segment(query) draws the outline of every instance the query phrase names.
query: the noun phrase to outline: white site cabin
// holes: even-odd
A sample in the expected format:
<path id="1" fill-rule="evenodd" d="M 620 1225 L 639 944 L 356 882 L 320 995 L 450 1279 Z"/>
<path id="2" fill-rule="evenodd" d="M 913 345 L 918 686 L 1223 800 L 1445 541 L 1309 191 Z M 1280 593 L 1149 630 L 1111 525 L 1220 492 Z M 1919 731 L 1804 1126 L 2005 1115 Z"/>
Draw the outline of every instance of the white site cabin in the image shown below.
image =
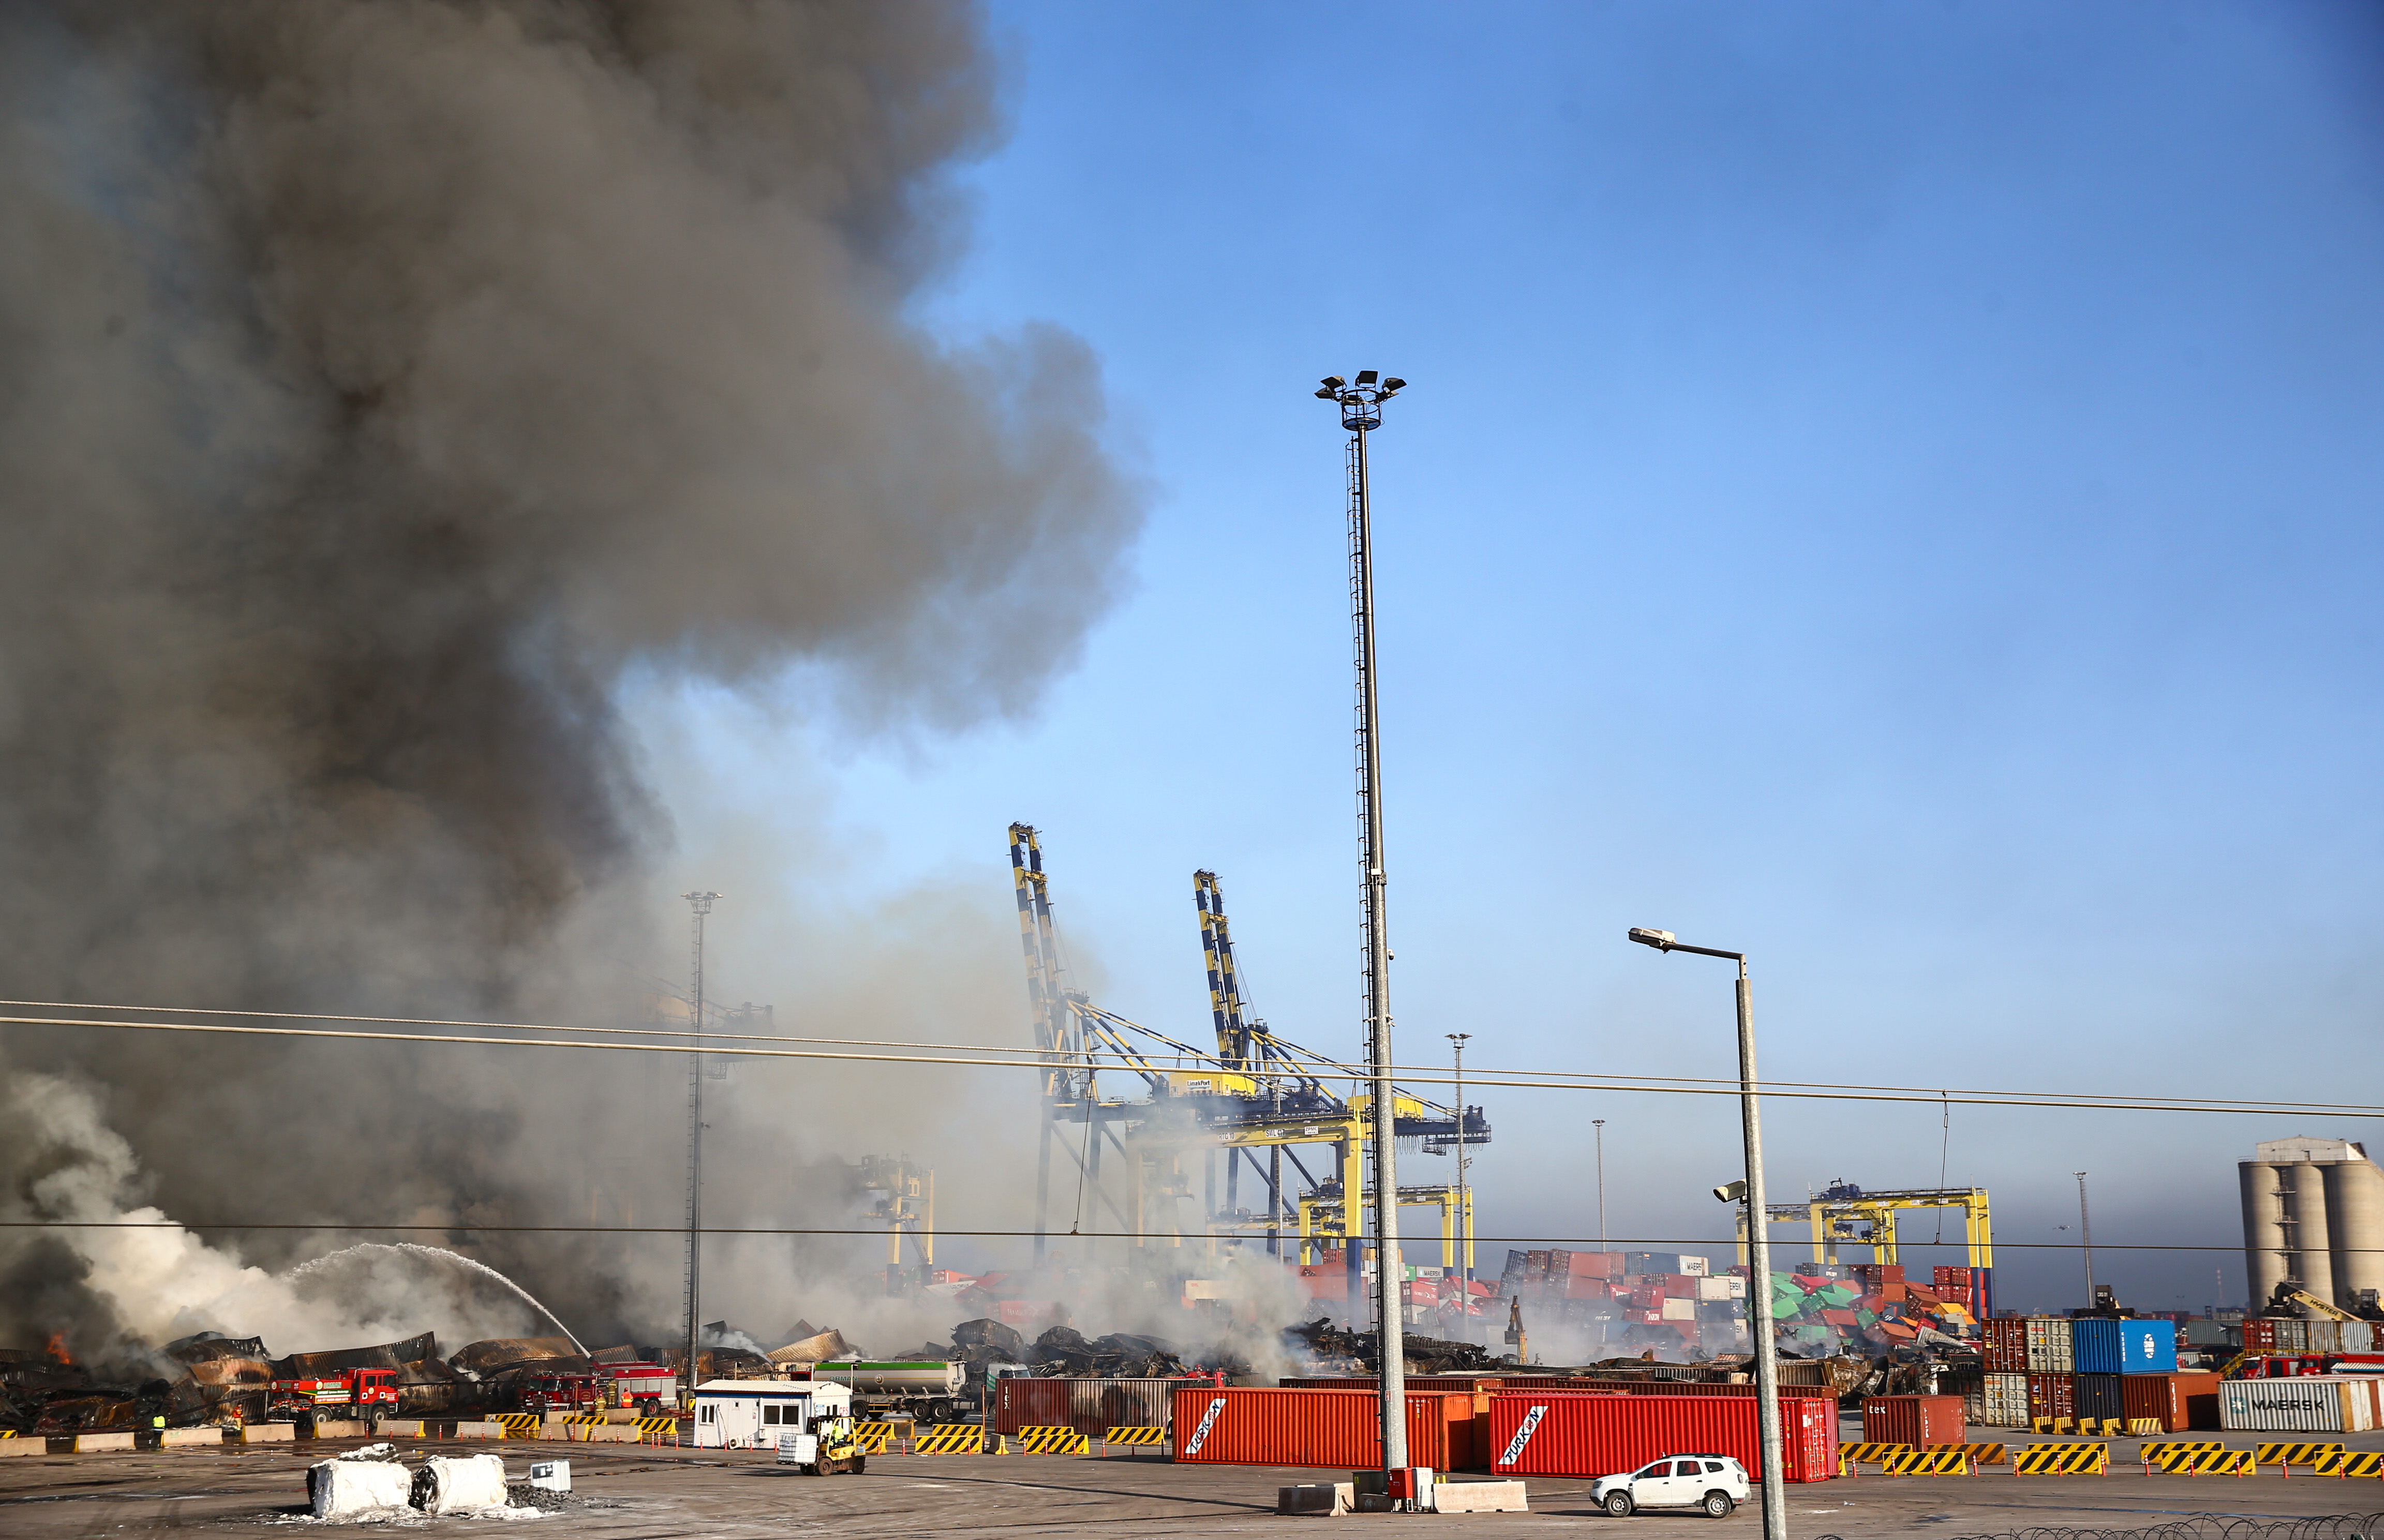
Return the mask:
<path id="1" fill-rule="evenodd" d="M 695 1444 L 697 1447 L 776 1448 L 782 1434 L 810 1434 L 814 1419 L 851 1415 L 851 1390 L 846 1385 L 825 1382 L 760 1379 L 706 1381 L 695 1389 Z"/>

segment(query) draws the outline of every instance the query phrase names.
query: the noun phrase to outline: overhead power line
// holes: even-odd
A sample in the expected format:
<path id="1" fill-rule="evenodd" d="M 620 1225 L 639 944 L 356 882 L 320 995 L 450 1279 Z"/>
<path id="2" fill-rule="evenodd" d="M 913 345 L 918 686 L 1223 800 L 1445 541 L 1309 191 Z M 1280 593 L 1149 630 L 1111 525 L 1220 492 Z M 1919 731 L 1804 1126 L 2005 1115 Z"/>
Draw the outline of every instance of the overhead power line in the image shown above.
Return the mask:
<path id="1" fill-rule="evenodd" d="M 335 1232 L 356 1233 L 650 1235 L 685 1236 L 685 1225 L 509 1224 L 491 1223 L 240 1223 L 129 1220 L 99 1221 L 33 1220 L 0 1222 L 0 1229 L 167 1229 L 206 1232 Z M 1610 1241 L 1559 1236 L 1477 1236 L 1476 1242 L 1505 1245 L 1583 1246 L 1605 1249 L 1670 1247 L 1711 1247 L 1731 1244 L 1709 1237 L 1616 1237 Z M 887 1232 L 882 1225 L 855 1227 L 703 1226 L 703 1236 L 854 1236 L 882 1238 Z M 2098 1250 L 2241 1252 L 2242 1245 L 2097 1242 Z M 1093 1230 L 1075 1232 L 1057 1239 L 1168 1240 L 1181 1237 L 1173 1231 Z M 979 1238 L 1032 1238 L 1035 1230 L 953 1229 L 938 1226 L 937 1236 Z M 1997 1239 L 1996 1249 L 2080 1250 L 2081 1242 L 2009 1242 Z M 2384 1252 L 2384 1248 L 2338 1248 L 2353 1252 Z M 1967 1243 L 1949 1240 L 1944 1247 L 1959 1249 Z M 1906 1248 L 1931 1246 L 1930 1242 L 1904 1242 Z M 1774 1271 L 1797 1271 L 1794 1266 Z"/>
<path id="2" fill-rule="evenodd" d="M 1838 1083 L 1763 1081 L 1765 1096 L 1802 1099 L 2263 1115 L 2296 1113 L 2365 1117 L 2384 1115 L 2384 1105 L 2271 1099 L 2074 1095 L 2061 1092 L 1969 1090 Z M 92 1017 L 0 1015 L 0 1025 L 123 1029 L 322 1040 L 416 1042 L 513 1048 L 684 1054 L 686 1047 L 671 1039 L 694 1036 L 667 1029 L 591 1028 L 495 1023 L 502 1029 L 523 1032 L 613 1035 L 627 1040 L 595 1040 L 589 1037 L 490 1037 L 451 1032 L 394 1032 L 153 1020 L 129 1016 Z M 810 1046 L 705 1048 L 714 1056 L 837 1062 L 912 1063 L 1003 1068 L 1042 1066 L 1051 1056 L 1038 1049 L 975 1045 L 938 1045 L 858 1039 L 772 1037 L 762 1035 L 705 1033 L 702 1037 Z M 1473 1070 L 1466 1075 L 1468 1085 L 1516 1088 L 1736 1097 L 1739 1082 L 1705 1077 L 1610 1074 L 1594 1072 Z M 483 1024 L 403 1018 L 346 1017 L 292 1012 L 236 1012 L 166 1008 L 179 1014 L 242 1015 L 256 1020 L 322 1020 L 480 1027 Z M 1446 1066 L 1399 1067 L 1398 1079 L 1418 1084 L 1452 1084 Z M 79 1009 L 130 1012 L 131 1007 L 89 1006 Z M 863 1048 L 909 1049 L 909 1052 L 857 1050 Z"/>

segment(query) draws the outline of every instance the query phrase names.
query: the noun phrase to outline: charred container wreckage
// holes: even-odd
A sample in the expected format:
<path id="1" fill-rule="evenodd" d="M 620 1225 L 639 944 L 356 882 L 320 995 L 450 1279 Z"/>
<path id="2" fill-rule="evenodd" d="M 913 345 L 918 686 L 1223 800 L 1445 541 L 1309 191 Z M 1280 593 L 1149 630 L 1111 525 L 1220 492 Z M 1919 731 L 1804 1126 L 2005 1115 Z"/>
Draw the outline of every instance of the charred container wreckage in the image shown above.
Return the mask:
<path id="1" fill-rule="evenodd" d="M 167 1344 L 154 1355 L 156 1373 L 145 1377 L 97 1374 L 56 1346 L 44 1350 L 0 1349 L 0 1429 L 21 1435 L 172 1426 L 288 1422 L 304 1428 L 318 1421 L 372 1422 L 385 1416 L 434 1416 L 503 1410 L 567 1410 L 596 1406 L 612 1377 L 564 1337 L 490 1339 L 442 1359 L 432 1333 L 367 1347 L 273 1357 L 261 1338 L 205 1333 Z M 635 1358 L 635 1350 L 614 1349 L 607 1358 Z"/>

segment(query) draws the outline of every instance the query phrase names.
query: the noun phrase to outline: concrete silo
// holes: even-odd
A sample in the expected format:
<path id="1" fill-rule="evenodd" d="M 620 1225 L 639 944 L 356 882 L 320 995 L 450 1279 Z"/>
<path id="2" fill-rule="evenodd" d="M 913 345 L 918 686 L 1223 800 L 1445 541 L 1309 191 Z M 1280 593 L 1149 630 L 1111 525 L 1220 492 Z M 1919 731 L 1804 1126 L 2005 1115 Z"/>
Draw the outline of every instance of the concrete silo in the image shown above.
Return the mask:
<path id="1" fill-rule="evenodd" d="M 2269 1299 L 2278 1282 L 2294 1278 L 2313 1297 L 2346 1308 L 2356 1308 L 2364 1289 L 2384 1289 L 2384 1172 L 2368 1160 L 2361 1144 L 2337 1139 L 2297 1137 L 2259 1143 L 2255 1160 L 2239 1164 L 2250 1303 L 2255 1310 Z"/>

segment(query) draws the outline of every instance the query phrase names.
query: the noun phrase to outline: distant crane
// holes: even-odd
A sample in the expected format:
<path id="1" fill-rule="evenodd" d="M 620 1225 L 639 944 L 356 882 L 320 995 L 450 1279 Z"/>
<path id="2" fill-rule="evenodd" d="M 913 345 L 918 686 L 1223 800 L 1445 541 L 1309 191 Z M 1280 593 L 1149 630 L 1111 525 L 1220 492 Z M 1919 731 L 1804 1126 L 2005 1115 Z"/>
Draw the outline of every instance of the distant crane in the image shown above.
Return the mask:
<path id="1" fill-rule="evenodd" d="M 1045 1105 L 1037 1157 L 1036 1259 L 1042 1261 L 1050 1235 L 1050 1150 L 1064 1149 L 1079 1170 L 1078 1229 L 1086 1198 L 1142 1241 L 1150 1237 L 1149 1202 L 1190 1196 L 1180 1158 L 1194 1147 L 1225 1151 L 1227 1178 L 1221 1209 L 1212 1173 L 1207 1198 L 1210 1234 L 1263 1227 L 1271 1253 L 1279 1254 L 1284 1223 L 1296 1211 L 1306 1220 L 1301 1261 L 1312 1261 L 1311 1242 L 1362 1233 L 1355 1212 L 1364 1191 L 1360 1162 L 1371 1130 L 1371 1096 L 1342 1097 L 1326 1087 L 1326 1078 L 1364 1082 L 1365 1069 L 1332 1061 L 1279 1037 L 1248 1011 L 1218 876 L 1206 869 L 1194 875 L 1194 893 L 1208 972 L 1215 1049 L 1199 1049 L 1106 1010 L 1066 983 L 1037 829 L 1021 822 L 1010 826 L 1010 850 Z M 1478 1107 L 1464 1115 L 1397 1091 L 1393 1108 L 1397 1136 L 1432 1140 L 1487 1141 L 1490 1128 Z M 1266 1213 L 1251 1216 L 1238 1205 L 1238 1166 L 1245 1159 L 1268 1190 Z M 1099 1077 L 1104 1068 L 1138 1078 L 1142 1094 L 1132 1099 L 1103 1097 Z M 1130 1172 L 1124 1195 L 1112 1195 L 1102 1172 L 1104 1148 Z M 1298 1146 L 1331 1145 L 1334 1163 L 1320 1175 L 1298 1158 Z M 1360 1273 L 1360 1248 L 1347 1245 L 1343 1252 L 1355 1300 Z M 1282 1164 L 1292 1163 L 1310 1200 L 1286 1195 Z M 1321 1223 L 1312 1197 L 1333 1193 L 1336 1213 Z"/>

